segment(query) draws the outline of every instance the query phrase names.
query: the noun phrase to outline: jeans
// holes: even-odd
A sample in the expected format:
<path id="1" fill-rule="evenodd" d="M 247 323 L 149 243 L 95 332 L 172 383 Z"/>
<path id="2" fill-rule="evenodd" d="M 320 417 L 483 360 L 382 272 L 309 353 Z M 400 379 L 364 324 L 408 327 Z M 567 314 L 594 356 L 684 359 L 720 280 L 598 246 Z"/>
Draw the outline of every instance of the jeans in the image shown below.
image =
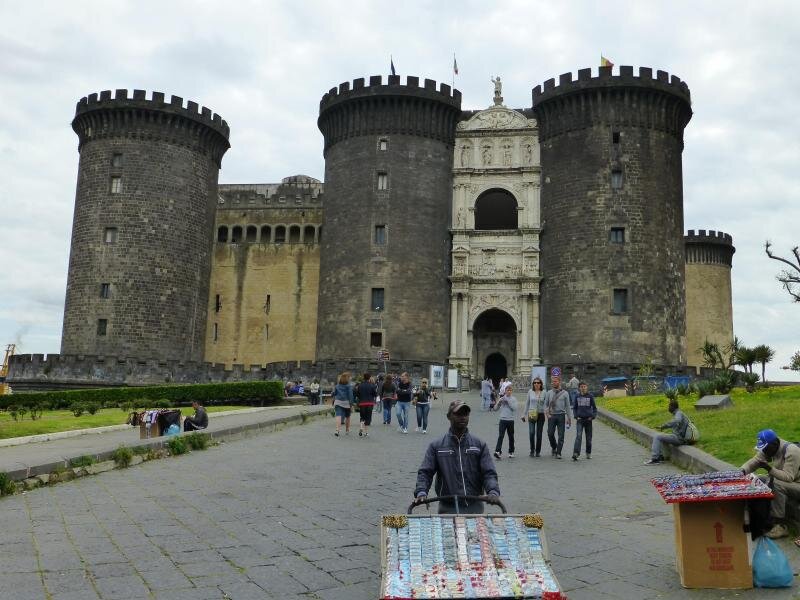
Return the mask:
<path id="1" fill-rule="evenodd" d="M 545 423 L 545 417 L 543 413 L 538 413 L 538 417 L 536 421 L 532 421 L 528 420 L 530 451 L 531 454 L 540 454 L 542 442 L 544 425 Z"/>
<path id="2" fill-rule="evenodd" d="M 490 402 L 491 404 L 491 395 L 489 394 L 485 394 L 483 395 L 482 396 L 482 407 L 481 405 L 482 410 L 487 411 L 489 410 Z"/>
<path id="3" fill-rule="evenodd" d="M 657 459 L 662 456 L 662 444 L 673 446 L 683 445 L 685 442 L 675 434 L 659 434 L 654 437 L 651 449 L 651 459 Z"/>
<path id="4" fill-rule="evenodd" d="M 576 418 L 576 436 L 573 451 L 574 455 L 579 456 L 581 452 L 581 446 L 583 434 L 585 431 L 586 437 L 586 454 L 587 456 L 591 455 L 592 451 L 593 420 L 589 418 Z"/>
<path id="5" fill-rule="evenodd" d="M 514 432 L 514 426 L 515 424 L 513 420 L 501 420 L 499 422 L 499 433 L 495 451 L 498 453 L 501 452 L 503 439 L 506 432 L 508 433 L 509 443 L 509 453 L 513 454 L 515 449 Z"/>
<path id="6" fill-rule="evenodd" d="M 383 399 L 383 420 L 385 424 L 391 424 L 392 412 L 392 401 L 388 399 Z"/>
<path id="7" fill-rule="evenodd" d="M 416 411 L 417 427 L 427 430 L 428 426 L 428 416 L 430 408 L 430 404 L 416 404 Z"/>
<path id="8" fill-rule="evenodd" d="M 404 430 L 408 428 L 408 423 L 410 402 L 406 401 L 397 401 L 397 407 L 396 412 L 398 420 L 398 425 Z"/>
<path id="9" fill-rule="evenodd" d="M 553 454 L 561 455 L 564 443 L 565 431 L 565 424 L 566 414 L 554 414 L 549 417 L 547 425 L 548 425 L 548 437 Z M 555 429 L 558 429 L 558 441 L 556 441 Z"/>

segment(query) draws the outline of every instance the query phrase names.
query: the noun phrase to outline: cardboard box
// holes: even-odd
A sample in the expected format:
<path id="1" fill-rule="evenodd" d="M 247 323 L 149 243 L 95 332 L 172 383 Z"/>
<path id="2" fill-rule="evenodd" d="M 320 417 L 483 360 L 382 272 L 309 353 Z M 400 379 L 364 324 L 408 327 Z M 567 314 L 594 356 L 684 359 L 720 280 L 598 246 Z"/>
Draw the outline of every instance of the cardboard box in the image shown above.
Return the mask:
<path id="1" fill-rule="evenodd" d="M 145 424 L 140 424 L 140 439 L 145 439 L 154 437 L 158 437 L 162 435 L 159 424 L 158 422 L 154 422 L 149 429 L 149 436 L 148 433 L 148 429 Z"/>
<path id="2" fill-rule="evenodd" d="M 748 589 L 753 587 L 753 581 L 749 533 L 744 531 L 746 503 L 742 500 L 725 501 L 693 502 L 673 504 L 674 511 L 676 542 L 676 565 L 683 587 L 690 588 Z"/>

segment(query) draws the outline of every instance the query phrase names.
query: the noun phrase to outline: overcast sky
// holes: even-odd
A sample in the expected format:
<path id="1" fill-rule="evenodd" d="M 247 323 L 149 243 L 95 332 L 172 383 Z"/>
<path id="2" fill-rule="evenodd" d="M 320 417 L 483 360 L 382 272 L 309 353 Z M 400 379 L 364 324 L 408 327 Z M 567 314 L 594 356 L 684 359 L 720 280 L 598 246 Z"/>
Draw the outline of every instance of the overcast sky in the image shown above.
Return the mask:
<path id="1" fill-rule="evenodd" d="M 694 115 L 686 131 L 684 158 L 685 229 L 721 229 L 734 237 L 733 299 L 735 333 L 748 345 L 767 343 L 778 351 L 767 378 L 787 379 L 791 373 L 779 369 L 800 346 L 800 309 L 774 279 L 781 266 L 765 257 L 762 246 L 767 237 L 783 255 L 800 242 L 800 73 L 800 2 L 475 2 L 304 2 L 206 1 L 28 2 L 0 0 L 0 165 L 2 232 L 0 240 L 0 344 L 16 342 L 24 353 L 59 351 L 78 157 L 77 139 L 70 127 L 76 100 L 89 93 L 118 88 L 155 90 L 192 99 L 221 114 L 230 124 L 232 147 L 223 160 L 221 183 L 267 183 L 300 173 L 323 179 L 322 138 L 316 126 L 319 99 L 328 88 L 353 78 L 388 73 L 390 53 L 398 72 L 451 82 L 454 52 L 460 66 L 455 86 L 463 91 L 464 109 L 486 108 L 492 101 L 491 76 L 501 74 L 506 105 L 530 108 L 532 87 L 562 73 L 598 65 L 601 52 L 617 65 L 646 66 L 674 73 L 690 85 Z"/>

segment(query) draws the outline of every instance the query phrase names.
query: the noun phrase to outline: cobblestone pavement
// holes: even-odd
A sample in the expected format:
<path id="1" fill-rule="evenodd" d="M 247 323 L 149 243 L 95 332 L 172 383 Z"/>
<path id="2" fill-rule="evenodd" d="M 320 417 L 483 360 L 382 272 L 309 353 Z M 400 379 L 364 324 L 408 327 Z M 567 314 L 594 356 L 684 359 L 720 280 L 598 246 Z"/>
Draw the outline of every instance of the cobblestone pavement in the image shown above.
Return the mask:
<path id="1" fill-rule="evenodd" d="M 332 419 L 228 443 L 212 449 L 40 489 L 0 500 L 0 598 L 71 600 L 145 598 L 162 600 L 247 599 L 366 599 L 378 597 L 380 562 L 377 549 L 379 515 L 404 511 L 410 500 L 415 474 L 427 442 L 447 429 L 441 408 L 432 409 L 429 435 L 403 434 L 377 423 L 368 439 L 353 434 L 334 439 Z M 642 466 L 647 451 L 601 424 L 596 425 L 593 461 L 528 457 L 527 437 L 517 422 L 518 456 L 498 462 L 501 486 L 511 512 L 541 512 L 545 518 L 556 573 L 571 600 L 619 598 L 793 598 L 798 590 L 754 591 L 682 590 L 674 570 L 672 513 L 649 484 L 649 477 L 674 468 Z M 474 411 L 471 430 L 493 445 L 496 433 L 496 416 Z M 796 569 L 800 553 L 784 544 Z"/>

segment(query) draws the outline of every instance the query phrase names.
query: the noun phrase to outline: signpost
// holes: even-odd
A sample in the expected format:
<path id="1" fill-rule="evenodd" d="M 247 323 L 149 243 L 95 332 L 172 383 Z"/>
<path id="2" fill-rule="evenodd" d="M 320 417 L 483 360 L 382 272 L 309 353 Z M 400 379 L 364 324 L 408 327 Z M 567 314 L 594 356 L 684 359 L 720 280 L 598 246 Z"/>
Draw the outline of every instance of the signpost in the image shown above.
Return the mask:
<path id="1" fill-rule="evenodd" d="M 388 350 L 384 348 L 377 352 L 377 359 L 383 361 L 383 366 L 384 374 L 387 374 L 386 362 L 390 360 L 390 355 Z"/>

